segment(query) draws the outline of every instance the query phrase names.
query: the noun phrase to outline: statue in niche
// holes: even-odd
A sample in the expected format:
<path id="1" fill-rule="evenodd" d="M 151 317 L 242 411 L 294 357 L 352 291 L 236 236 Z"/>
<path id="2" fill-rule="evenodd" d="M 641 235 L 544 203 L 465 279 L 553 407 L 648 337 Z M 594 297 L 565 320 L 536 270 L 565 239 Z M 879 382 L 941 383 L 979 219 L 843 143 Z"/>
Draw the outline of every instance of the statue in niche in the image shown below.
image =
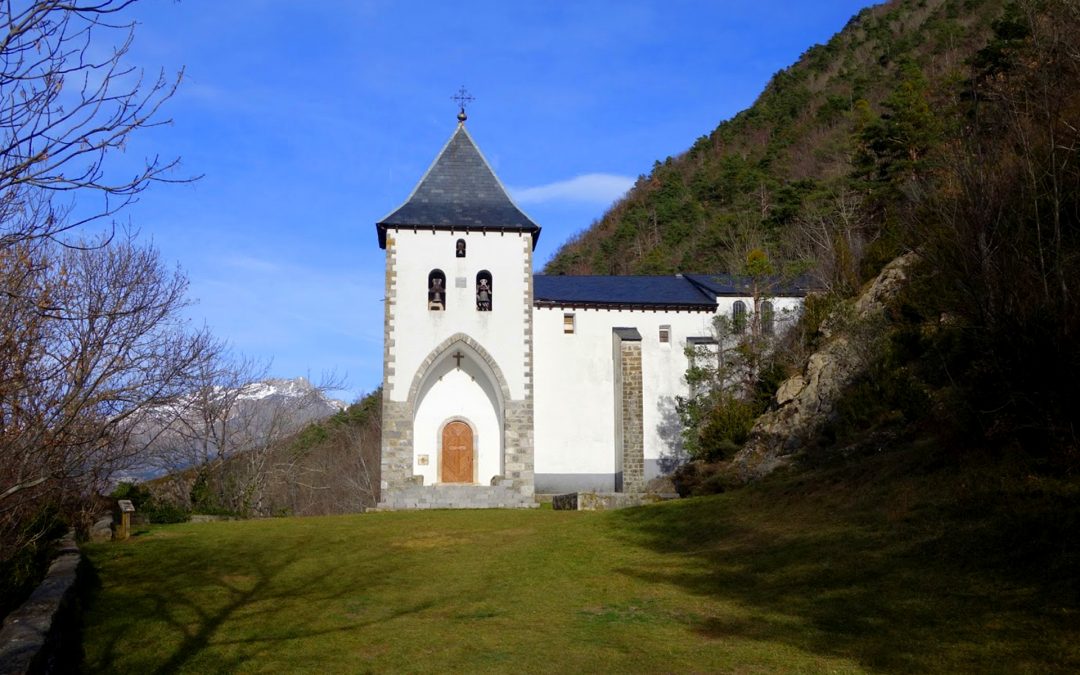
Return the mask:
<path id="1" fill-rule="evenodd" d="M 436 276 L 431 279 L 431 283 L 429 289 L 429 310 L 444 310 L 444 291 L 442 278 Z"/>
<path id="2" fill-rule="evenodd" d="M 480 278 L 478 281 L 476 296 L 477 306 L 478 311 L 491 311 L 491 290 L 489 281 L 485 278 Z"/>
<path id="3" fill-rule="evenodd" d="M 458 239 L 456 243 L 456 257 L 461 258 L 466 257 L 466 243 L 464 239 Z"/>

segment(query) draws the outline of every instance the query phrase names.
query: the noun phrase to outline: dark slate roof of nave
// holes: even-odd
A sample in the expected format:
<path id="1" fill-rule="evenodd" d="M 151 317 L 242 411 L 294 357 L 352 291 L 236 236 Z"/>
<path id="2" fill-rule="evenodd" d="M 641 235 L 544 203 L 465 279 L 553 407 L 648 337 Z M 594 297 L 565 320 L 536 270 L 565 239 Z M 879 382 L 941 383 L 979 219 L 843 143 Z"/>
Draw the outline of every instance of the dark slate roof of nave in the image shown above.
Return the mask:
<path id="1" fill-rule="evenodd" d="M 750 277 L 730 274 L 713 274 L 709 275 L 695 274 L 684 274 L 686 279 L 713 296 L 749 296 L 752 291 L 752 281 Z M 805 296 L 808 292 L 814 290 L 814 285 L 811 279 L 806 275 L 788 279 L 778 276 L 767 277 L 762 283 L 763 292 L 772 296 L 799 297 Z"/>
<path id="2" fill-rule="evenodd" d="M 380 247 L 385 248 L 386 229 L 390 227 L 409 228 L 531 232 L 535 243 L 541 228 L 515 205 L 462 124 L 457 129 L 404 203 L 377 223 Z"/>
<path id="3" fill-rule="evenodd" d="M 714 299 L 681 276 L 571 276 L 534 274 L 534 304 L 543 305 L 653 307 L 658 308 L 664 307 L 711 310 L 717 306 Z"/>
<path id="4" fill-rule="evenodd" d="M 750 278 L 734 275 L 613 276 L 569 275 L 551 275 L 535 274 L 534 279 L 534 304 L 541 306 L 617 307 L 638 308 L 704 310 L 714 311 L 717 305 L 716 298 L 722 296 L 748 297 L 751 292 Z M 774 296 L 805 296 L 808 287 L 803 279 L 782 284 L 778 279 L 770 282 L 767 292 Z"/>

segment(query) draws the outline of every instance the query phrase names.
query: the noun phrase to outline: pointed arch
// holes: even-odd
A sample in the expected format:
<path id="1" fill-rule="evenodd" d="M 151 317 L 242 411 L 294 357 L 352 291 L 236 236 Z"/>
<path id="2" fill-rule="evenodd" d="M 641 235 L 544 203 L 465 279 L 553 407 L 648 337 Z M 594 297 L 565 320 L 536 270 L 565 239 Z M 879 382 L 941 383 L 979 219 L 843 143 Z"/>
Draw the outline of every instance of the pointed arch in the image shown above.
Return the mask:
<path id="1" fill-rule="evenodd" d="M 464 333 L 459 332 L 447 338 L 430 352 L 418 368 L 412 380 L 407 399 L 412 410 L 416 410 L 419 394 L 428 376 L 437 365 L 449 358 L 455 349 L 463 349 L 473 355 L 482 370 L 490 379 L 499 395 L 498 406 L 500 418 L 507 402 L 511 400 L 509 385 L 496 361 L 479 342 Z"/>

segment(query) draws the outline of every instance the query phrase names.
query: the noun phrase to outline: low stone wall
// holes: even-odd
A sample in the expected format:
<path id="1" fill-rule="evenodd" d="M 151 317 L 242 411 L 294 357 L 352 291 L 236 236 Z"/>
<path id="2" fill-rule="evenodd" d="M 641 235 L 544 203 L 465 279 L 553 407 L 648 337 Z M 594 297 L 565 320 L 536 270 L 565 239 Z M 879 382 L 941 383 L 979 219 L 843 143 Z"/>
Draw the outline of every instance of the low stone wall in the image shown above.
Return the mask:
<path id="1" fill-rule="evenodd" d="M 78 672 L 83 657 L 79 627 L 81 622 L 77 581 L 82 556 L 74 540 L 74 532 L 69 532 L 60 542 L 59 553 L 50 566 L 45 579 L 25 603 L 7 617 L 0 631 L 0 675 L 11 675 L 27 673 L 43 673 Z"/>
<path id="2" fill-rule="evenodd" d="M 195 523 L 203 523 L 236 520 L 240 520 L 240 518 L 233 516 L 198 514 L 192 514 L 189 518 L 188 522 Z"/>
<path id="3" fill-rule="evenodd" d="M 677 494 L 633 493 L 612 493 L 579 492 L 557 495 L 553 495 L 551 502 L 554 510 L 569 510 L 592 511 L 611 510 L 632 507 L 677 498 Z"/>

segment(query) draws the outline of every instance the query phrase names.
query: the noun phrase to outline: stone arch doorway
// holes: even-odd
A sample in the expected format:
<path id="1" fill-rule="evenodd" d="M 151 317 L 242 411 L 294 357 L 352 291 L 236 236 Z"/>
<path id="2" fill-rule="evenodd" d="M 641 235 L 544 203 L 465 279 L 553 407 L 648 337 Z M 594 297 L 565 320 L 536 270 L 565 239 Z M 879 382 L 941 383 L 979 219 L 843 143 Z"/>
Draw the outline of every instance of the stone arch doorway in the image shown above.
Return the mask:
<path id="1" fill-rule="evenodd" d="M 440 483 L 475 483 L 475 436 L 470 425 L 460 420 L 453 420 L 444 425 L 441 434 L 440 473 Z"/>
<path id="2" fill-rule="evenodd" d="M 496 476 L 505 476 L 505 406 L 509 396 L 508 386 L 498 366 L 488 352 L 476 341 L 464 334 L 456 334 L 439 345 L 421 365 L 414 377 L 409 396 L 412 419 L 412 476 L 422 476 L 425 485 L 446 483 L 488 485 Z M 443 435 L 446 426 L 453 421 L 464 422 L 472 432 L 472 467 L 466 477 L 466 467 L 460 468 L 456 476 L 444 476 Z"/>

